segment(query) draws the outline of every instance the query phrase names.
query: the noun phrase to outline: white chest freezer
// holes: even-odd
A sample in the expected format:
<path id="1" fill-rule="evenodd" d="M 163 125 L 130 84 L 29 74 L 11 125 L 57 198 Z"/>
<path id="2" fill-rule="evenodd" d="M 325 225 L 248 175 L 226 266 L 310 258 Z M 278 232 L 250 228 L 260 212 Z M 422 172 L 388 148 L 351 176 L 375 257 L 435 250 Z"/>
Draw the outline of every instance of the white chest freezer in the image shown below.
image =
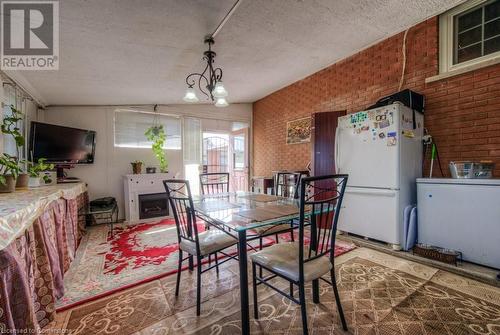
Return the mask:
<path id="1" fill-rule="evenodd" d="M 418 214 L 418 242 L 454 250 L 461 251 L 464 260 L 500 269 L 500 179 L 456 179 L 418 178 L 417 182 Z"/>

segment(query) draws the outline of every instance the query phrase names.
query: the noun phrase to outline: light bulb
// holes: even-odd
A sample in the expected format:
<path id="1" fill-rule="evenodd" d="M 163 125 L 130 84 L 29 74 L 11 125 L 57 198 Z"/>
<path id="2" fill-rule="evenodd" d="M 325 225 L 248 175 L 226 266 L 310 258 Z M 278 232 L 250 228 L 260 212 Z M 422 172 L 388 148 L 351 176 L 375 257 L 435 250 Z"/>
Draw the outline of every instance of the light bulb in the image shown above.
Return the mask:
<path id="1" fill-rule="evenodd" d="M 212 95 L 216 98 L 223 98 L 228 96 L 228 93 L 224 87 L 221 81 L 217 82 L 212 92 Z"/>
<path id="2" fill-rule="evenodd" d="M 215 105 L 217 107 L 225 107 L 229 105 L 226 99 L 224 98 L 217 98 Z"/>
<path id="3" fill-rule="evenodd" d="M 186 91 L 185 95 L 183 98 L 184 101 L 186 102 L 195 103 L 193 102 L 198 102 L 199 100 L 194 89 L 190 87 L 188 87 Z"/>

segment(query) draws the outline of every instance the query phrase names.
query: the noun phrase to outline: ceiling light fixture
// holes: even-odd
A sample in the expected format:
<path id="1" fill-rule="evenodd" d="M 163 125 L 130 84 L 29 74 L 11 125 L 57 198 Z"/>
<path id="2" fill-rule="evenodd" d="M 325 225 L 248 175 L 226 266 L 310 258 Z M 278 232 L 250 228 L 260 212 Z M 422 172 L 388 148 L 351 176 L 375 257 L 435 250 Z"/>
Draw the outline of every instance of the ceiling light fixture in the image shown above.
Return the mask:
<path id="1" fill-rule="evenodd" d="M 215 52 L 211 50 L 211 46 L 214 44 L 214 40 L 212 36 L 207 36 L 204 42 L 208 44 L 208 50 L 204 52 L 203 60 L 207 62 L 204 70 L 200 73 L 191 73 L 186 78 L 186 83 L 188 86 L 183 100 L 187 102 L 197 102 L 198 100 L 194 87 L 196 84 L 201 93 L 202 93 L 216 103 L 216 106 L 224 107 L 228 105 L 226 98 L 228 94 L 222 82 L 222 77 L 223 73 L 221 68 L 214 68 L 214 61 L 216 54 Z M 225 101 L 225 103 L 218 103 L 221 99 Z"/>
<path id="2" fill-rule="evenodd" d="M 203 60 L 207 63 L 202 73 L 191 73 L 186 78 L 187 89 L 183 99 L 185 102 L 194 103 L 199 101 L 194 86 L 196 85 L 201 93 L 202 93 L 213 102 L 215 102 L 215 106 L 220 107 L 225 107 L 229 105 L 226 98 L 228 93 L 222 82 L 222 77 L 223 73 L 221 68 L 214 68 L 214 61 L 216 54 L 211 48 L 214 43 L 214 37 L 221 29 L 223 25 L 227 22 L 238 6 L 241 0 L 237 0 L 219 24 L 213 33 L 205 38 L 204 43 L 208 44 L 208 50 L 204 52 Z"/>

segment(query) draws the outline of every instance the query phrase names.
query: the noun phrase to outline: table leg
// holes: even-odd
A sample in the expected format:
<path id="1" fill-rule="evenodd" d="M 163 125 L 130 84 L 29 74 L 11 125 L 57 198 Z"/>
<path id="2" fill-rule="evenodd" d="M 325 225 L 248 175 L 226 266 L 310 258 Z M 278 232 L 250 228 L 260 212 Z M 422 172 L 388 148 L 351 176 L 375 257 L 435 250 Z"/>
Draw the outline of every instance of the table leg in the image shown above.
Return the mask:
<path id="1" fill-rule="evenodd" d="M 244 335 L 250 334 L 249 310 L 248 285 L 247 258 L 246 231 L 244 230 L 238 232 L 238 236 L 239 242 L 238 246 L 240 279 L 240 287 L 241 309 L 241 333 Z"/>

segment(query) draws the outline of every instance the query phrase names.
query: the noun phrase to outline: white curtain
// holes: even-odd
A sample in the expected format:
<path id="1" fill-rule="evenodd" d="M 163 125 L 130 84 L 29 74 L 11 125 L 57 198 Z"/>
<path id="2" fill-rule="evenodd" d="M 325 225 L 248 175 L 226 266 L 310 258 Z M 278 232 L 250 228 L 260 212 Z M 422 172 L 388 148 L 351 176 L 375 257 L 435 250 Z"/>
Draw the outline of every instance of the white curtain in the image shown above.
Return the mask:
<path id="1" fill-rule="evenodd" d="M 201 146 L 202 142 L 201 137 L 202 136 L 201 129 L 201 120 L 196 118 L 186 117 L 188 118 L 184 118 L 183 149 L 183 158 L 185 164 L 199 164 L 201 161 Z"/>
<path id="2" fill-rule="evenodd" d="M 201 159 L 202 141 L 201 120 L 197 118 L 187 117 L 184 118 L 183 137 L 183 155 L 185 179 L 189 181 L 192 194 L 197 196 L 199 193 L 199 176 Z"/>

